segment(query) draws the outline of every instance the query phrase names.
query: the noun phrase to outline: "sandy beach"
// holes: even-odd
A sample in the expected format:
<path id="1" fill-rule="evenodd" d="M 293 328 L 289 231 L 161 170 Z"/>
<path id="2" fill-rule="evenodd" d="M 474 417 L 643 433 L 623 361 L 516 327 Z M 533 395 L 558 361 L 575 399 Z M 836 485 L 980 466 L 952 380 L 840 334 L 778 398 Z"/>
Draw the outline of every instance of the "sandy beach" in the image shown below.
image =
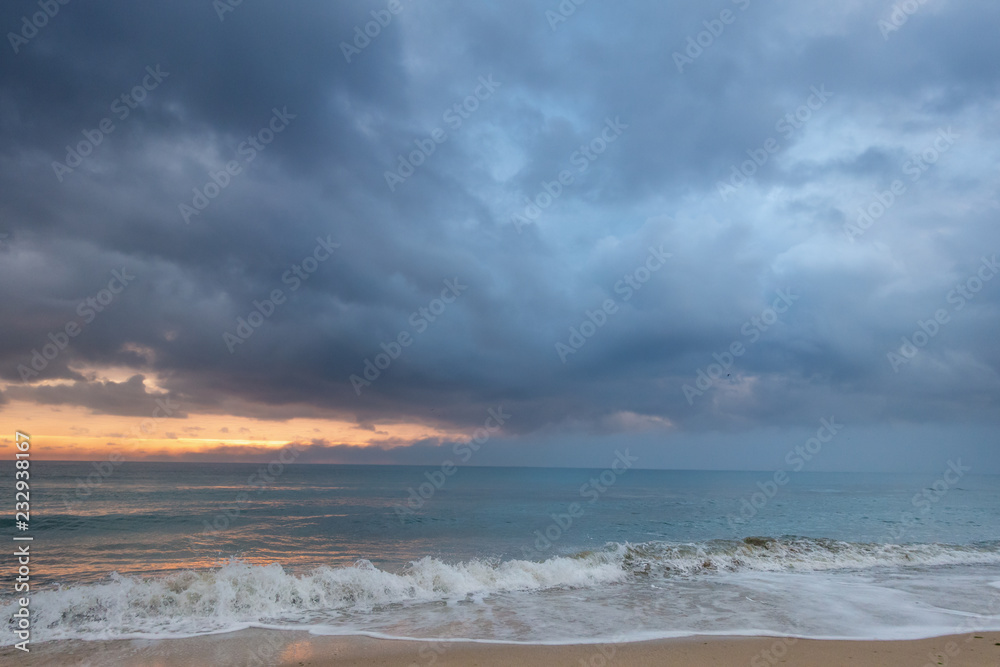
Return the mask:
<path id="1" fill-rule="evenodd" d="M 200 666 L 355 667 L 381 665 L 406 667 L 523 665 L 534 666 L 626 665 L 639 667 L 681 664 L 693 667 L 715 665 L 774 665 L 918 667 L 929 666 L 1000 666 L 1000 632 L 974 633 L 909 641 L 842 641 L 800 640 L 764 637 L 698 637 L 617 644 L 554 646 L 466 643 L 443 643 L 374 639 L 366 637 L 316 637 L 303 632 L 282 632 L 257 629 L 217 635 L 168 640 L 62 641 L 35 645 L 29 655 L 9 647 L 0 651 L 0 662 L 11 665 L 178 667 Z"/>

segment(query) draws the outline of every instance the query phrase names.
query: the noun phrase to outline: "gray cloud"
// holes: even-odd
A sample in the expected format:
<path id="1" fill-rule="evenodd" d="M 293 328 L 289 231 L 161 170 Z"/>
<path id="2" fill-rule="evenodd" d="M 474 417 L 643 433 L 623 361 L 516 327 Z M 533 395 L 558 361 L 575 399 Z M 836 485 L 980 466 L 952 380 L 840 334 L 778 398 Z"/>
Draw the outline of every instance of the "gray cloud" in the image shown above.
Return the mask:
<path id="1" fill-rule="evenodd" d="M 475 428 L 488 406 L 509 406 L 509 461 L 519 461 L 520 444 L 566 436 L 631 437 L 623 413 L 654 420 L 663 439 L 692 445 L 712 431 L 731 437 L 735 449 L 755 428 L 800 429 L 830 411 L 878 435 L 890 424 L 950 426 L 963 442 L 997 421 L 1000 281 L 986 283 L 959 311 L 947 296 L 1000 249 L 995 169 L 1000 153 L 996 123 L 999 8 L 987 3 L 929 3 L 885 40 L 876 23 L 889 12 L 865 3 L 809 2 L 786 6 L 631 2 L 613 6 L 587 3 L 553 32 L 538 3 L 412 2 L 348 64 L 340 48 L 379 6 L 242 4 L 221 22 L 209 3 L 189 1 L 142 8 L 126 3 L 70 4 L 19 51 L 0 62 L 0 220 L 0 378 L 12 384 L 0 397 L 79 405 L 108 414 L 139 415 L 149 397 L 139 377 L 120 384 L 92 381 L 75 369 L 107 365 L 155 375 L 189 410 L 279 419 L 322 416 L 351 419 L 366 430 L 390 420 Z M 18 370 L 77 314 L 78 303 L 99 293 L 123 265 L 137 278 L 27 385 Z M 187 224 L 178 211 L 266 125 L 276 107 L 296 116 Z M 737 19 L 680 74 L 672 57 L 724 7 L 734 8 Z M 348 380 L 404 330 L 414 341 L 359 397 Z M 886 356 L 943 307 L 951 318 L 917 355 L 895 370 Z M 287 300 L 231 354 L 222 338 L 277 288 Z M 682 389 L 736 341 L 747 347 L 724 376 L 690 404 Z M 843 229 L 898 178 L 907 189 L 861 237 L 849 242 Z M 619 308 L 564 365 L 555 350 L 608 298 Z M 61 183 L 51 166 L 109 117 L 116 127 Z M 438 128 L 448 137 L 392 192 L 384 175 Z M 725 202 L 717 186 L 772 137 L 781 147 Z M 627 300 L 614 286 L 644 263 L 650 246 L 665 248 L 673 257 Z M 422 332 L 410 318 L 440 295 L 443 280 L 457 278 L 470 287 Z M 752 342 L 741 328 L 771 305 L 779 288 L 801 298 Z M 284 277 L 328 235 L 341 246 L 294 290 Z M 915 180 L 904 165 L 950 126 L 959 139 Z M 141 83 L 148 65 L 170 73 L 122 120 L 112 102 Z M 510 220 L 566 170 L 574 179 L 529 225 Z M 833 96 L 788 135 L 777 124 L 807 101 L 813 86 L 826 86 Z M 456 127 L 445 116 L 490 75 L 501 85 Z M 573 161 L 611 118 L 628 127 L 592 161 Z M 18 26 L 25 8 L 0 8 L 0 26 Z M 550 461 L 573 464 L 576 447 L 567 439 Z M 882 444 L 889 452 L 907 446 L 900 436 Z M 60 378 L 67 386 L 28 386 Z"/>
<path id="2" fill-rule="evenodd" d="M 45 405 L 75 405 L 87 408 L 94 414 L 105 414 L 135 416 L 148 416 L 157 410 L 156 415 L 171 418 L 183 418 L 187 416 L 187 412 L 181 409 L 175 401 L 176 397 L 168 393 L 154 393 L 147 391 L 143 375 L 135 375 L 124 382 L 118 383 L 111 381 L 78 381 L 68 385 L 28 387 L 15 386 L 8 389 L 9 396 L 16 400 L 25 400 Z M 156 406 L 165 406 L 158 410 Z"/>

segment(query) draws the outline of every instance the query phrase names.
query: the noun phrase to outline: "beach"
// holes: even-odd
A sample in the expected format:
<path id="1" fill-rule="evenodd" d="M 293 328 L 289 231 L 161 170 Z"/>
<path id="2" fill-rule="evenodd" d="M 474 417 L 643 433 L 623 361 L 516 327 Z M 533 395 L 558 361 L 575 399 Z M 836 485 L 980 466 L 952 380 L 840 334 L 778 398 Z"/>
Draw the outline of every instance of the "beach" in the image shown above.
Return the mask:
<path id="1" fill-rule="evenodd" d="M 447 643 L 377 639 L 360 636 L 314 636 L 309 633 L 252 629 L 231 633 L 169 640 L 57 641 L 34 646 L 29 655 L 8 647 L 0 651 L 3 664 L 30 666 L 61 665 L 169 667 L 259 665 L 279 667 L 445 666 L 489 666 L 512 665 L 535 666 L 626 665 L 638 667 L 680 664 L 696 667 L 714 665 L 807 665 L 816 666 L 869 665 L 886 667 L 961 666 L 1000 666 L 1000 632 L 974 633 L 907 641 L 881 641 L 799 640 L 769 637 L 727 637 L 705 636 L 618 644 L 530 645 L 461 642 Z"/>
<path id="2" fill-rule="evenodd" d="M 760 479 L 757 473 L 628 470 L 593 499 L 579 494 L 601 470 L 472 468 L 461 470 L 419 508 L 406 505 L 407 491 L 433 468 L 289 465 L 266 491 L 242 490 L 252 466 L 193 464 L 124 464 L 70 513 L 61 502 L 87 467 L 73 464 L 41 465 L 51 492 L 38 500 L 39 516 L 31 563 L 44 556 L 44 570 L 32 571 L 29 608 L 32 648 L 56 656 L 107 651 L 160 650 L 167 665 L 192 641 L 205 654 L 252 629 L 281 641 L 258 662 L 243 658 L 235 664 L 271 664 L 287 651 L 316 660 L 338 653 L 363 661 L 374 655 L 396 656 L 407 664 L 441 664 L 457 655 L 538 654 L 544 663 L 555 649 L 536 647 L 611 642 L 630 653 L 652 641 L 695 647 L 686 637 L 797 637 L 802 639 L 893 642 L 1000 630 L 1000 543 L 996 539 L 996 478 L 967 475 L 961 488 L 912 525 L 899 518 L 922 478 L 908 475 L 799 474 L 754 516 L 739 516 L 740 507 Z M 23 605 L 0 591 L 0 617 L 14 619 Z M 435 652 L 435 642 L 458 642 L 448 652 Z M 316 639 L 324 637 L 372 637 L 391 641 Z M 791 656 L 802 642 L 779 643 Z M 233 651 L 221 648 L 212 665 Z M 563 649 L 571 657 L 591 649 Z"/>

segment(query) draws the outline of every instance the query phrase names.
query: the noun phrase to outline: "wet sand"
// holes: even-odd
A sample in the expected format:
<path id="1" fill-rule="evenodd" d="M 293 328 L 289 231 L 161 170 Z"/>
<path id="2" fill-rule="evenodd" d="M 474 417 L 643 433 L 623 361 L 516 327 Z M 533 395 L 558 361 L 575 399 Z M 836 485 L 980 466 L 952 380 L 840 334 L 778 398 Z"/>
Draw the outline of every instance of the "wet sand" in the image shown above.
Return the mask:
<path id="1" fill-rule="evenodd" d="M 339 637 L 312 636 L 307 633 L 252 629 L 225 634 L 168 640 L 60 641 L 33 645 L 29 654 L 7 646 L 0 651 L 0 663 L 7 665 L 45 665 L 175 667 L 201 666 L 352 667 L 383 665 L 406 667 L 491 666 L 522 665 L 527 667 L 620 665 L 641 667 L 680 664 L 692 667 L 747 665 L 751 667 L 774 665 L 919 667 L 1000 666 L 1000 632 L 975 633 L 910 641 L 872 641 L 800 640 L 764 637 L 694 637 L 631 643 L 551 646 L 457 642 L 446 643 L 375 639 L 357 636 Z"/>

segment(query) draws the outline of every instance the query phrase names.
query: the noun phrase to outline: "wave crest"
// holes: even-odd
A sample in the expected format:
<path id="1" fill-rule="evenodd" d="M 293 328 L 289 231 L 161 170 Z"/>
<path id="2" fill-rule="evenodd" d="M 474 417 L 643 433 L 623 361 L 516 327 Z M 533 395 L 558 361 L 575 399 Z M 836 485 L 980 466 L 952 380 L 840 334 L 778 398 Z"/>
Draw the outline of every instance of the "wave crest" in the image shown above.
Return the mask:
<path id="1" fill-rule="evenodd" d="M 1000 545 L 993 543 L 968 546 L 929 544 L 854 543 L 827 539 L 789 537 L 748 537 L 740 541 L 726 540 L 682 544 L 659 542 L 635 544 L 609 544 L 607 550 L 621 558 L 622 566 L 634 574 L 687 575 L 710 573 L 752 571 L 818 571 L 883 567 L 929 566 L 1000 563 Z"/>
<path id="2" fill-rule="evenodd" d="M 591 559 L 553 558 L 544 562 L 475 560 L 451 564 L 426 556 L 397 574 L 379 569 L 364 559 L 351 567 L 320 567 L 299 576 L 285 571 L 280 564 L 254 565 L 235 559 L 213 570 L 186 571 L 159 577 L 139 577 L 111 574 L 107 581 L 38 592 L 32 596 L 32 627 L 47 640 L 78 637 L 93 639 L 149 635 L 183 635 L 235 629 L 310 612 L 365 611 L 392 604 L 476 598 L 496 593 L 591 586 L 623 580 L 627 575 L 620 566 L 600 557 Z M 2 616 L 11 619 L 17 603 L 11 602 L 2 606 Z"/>
<path id="3" fill-rule="evenodd" d="M 1000 564 L 1000 543 L 960 546 L 933 544 L 863 544 L 821 539 L 753 537 L 741 541 L 721 540 L 686 544 L 659 542 L 607 544 L 603 549 L 540 561 L 481 559 L 452 563 L 425 556 L 398 572 L 383 571 L 364 559 L 349 567 L 319 567 L 301 575 L 288 572 L 279 564 L 255 565 L 235 559 L 211 570 L 187 571 L 152 578 L 112 574 L 105 581 L 34 592 L 32 596 L 32 625 L 40 641 L 73 638 L 96 639 L 148 636 L 181 636 L 240 629 L 255 624 L 309 624 L 352 613 L 423 602 L 478 600 L 497 594 L 565 588 L 589 588 L 655 577 L 723 576 L 736 572 L 816 571 L 889 567 Z M 11 622 L 18 603 L 11 599 L 0 602 L 0 614 Z"/>

